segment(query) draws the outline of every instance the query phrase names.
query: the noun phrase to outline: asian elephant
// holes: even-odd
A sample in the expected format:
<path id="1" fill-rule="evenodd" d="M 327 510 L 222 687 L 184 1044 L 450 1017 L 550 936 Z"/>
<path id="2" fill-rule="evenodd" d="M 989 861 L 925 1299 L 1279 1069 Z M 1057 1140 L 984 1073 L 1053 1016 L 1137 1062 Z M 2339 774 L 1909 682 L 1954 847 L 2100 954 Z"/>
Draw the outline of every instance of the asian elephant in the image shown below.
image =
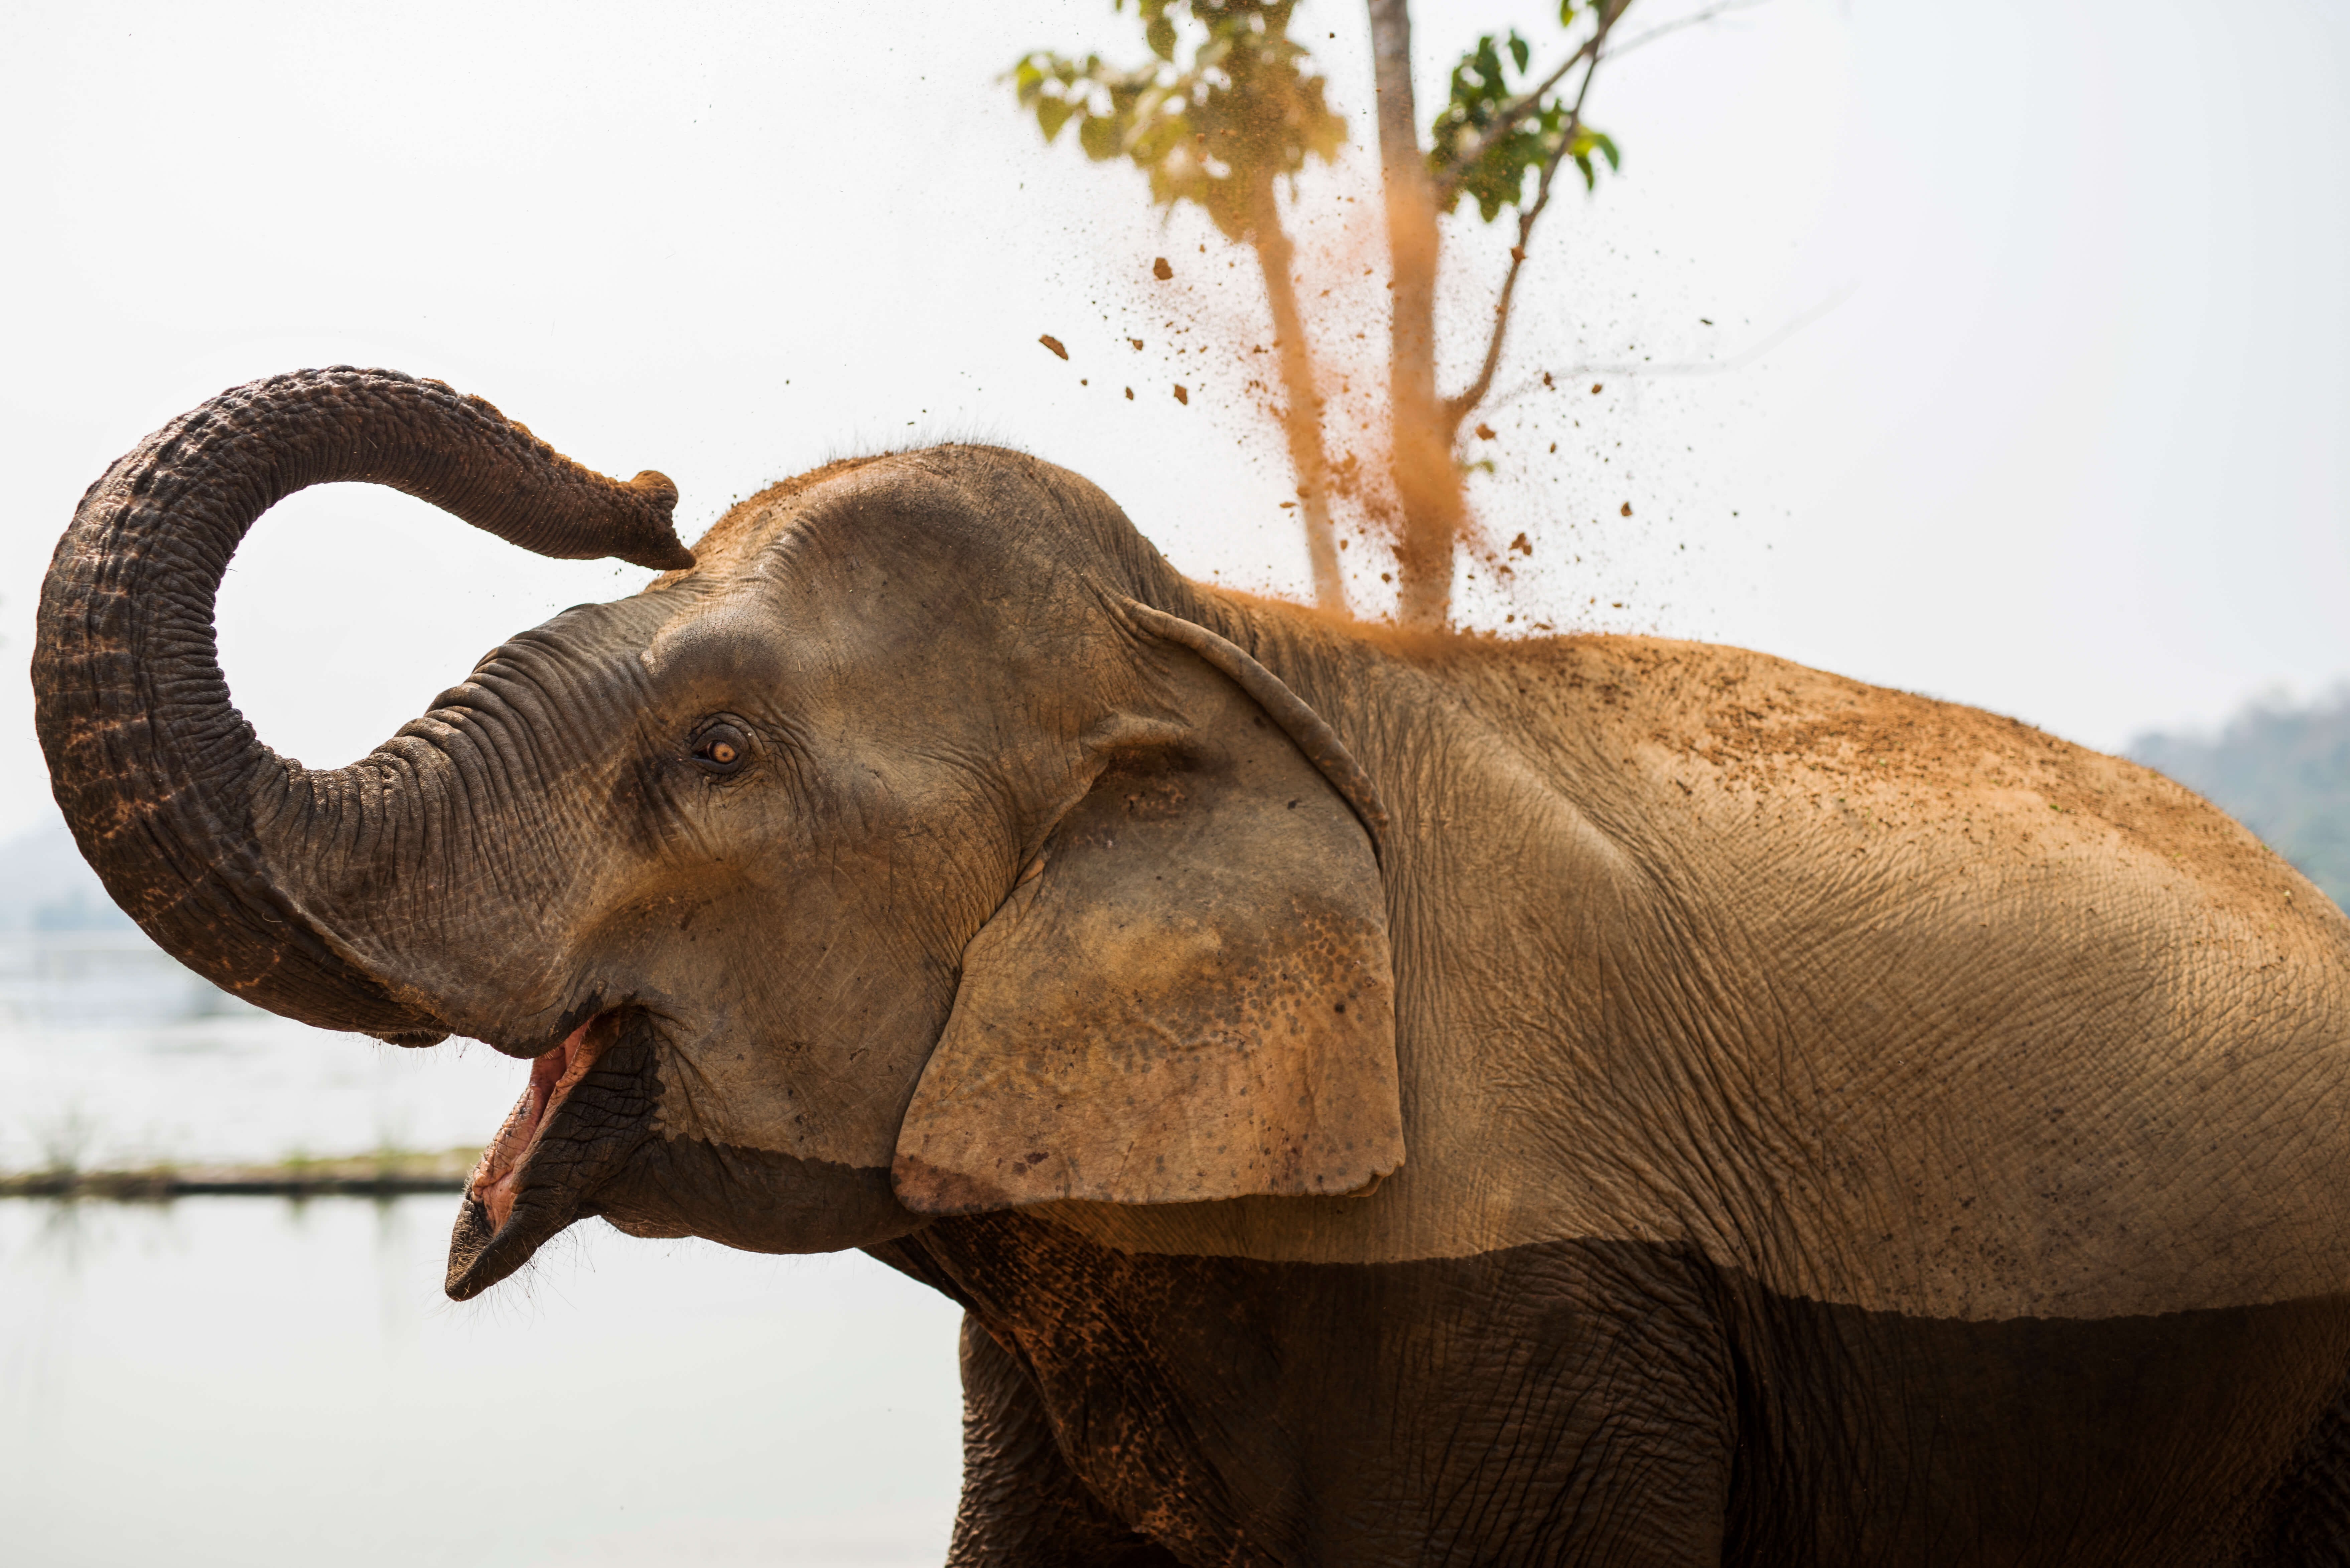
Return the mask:
<path id="1" fill-rule="evenodd" d="M 1364 626 L 1184 579 L 1092 484 L 1016 452 L 954 445 L 833 463 L 733 506 L 689 553 L 671 530 L 671 483 L 590 474 L 480 400 L 397 373 L 335 368 L 230 390 L 147 439 L 88 492 L 47 578 L 32 675 L 57 798 L 110 891 L 166 949 L 228 989 L 290 1017 L 417 1046 L 462 1033 L 532 1062 L 528 1089 L 474 1176 L 455 1229 L 448 1291 L 473 1296 L 577 1219 L 777 1252 L 862 1248 L 962 1304 L 968 1464 L 953 1563 L 2314 1563 L 2350 1560 L 2350 925 L 2320 893 L 2214 808 L 2160 777 L 2002 719 L 1722 648 L 1626 636 L 1502 640 Z M 574 608 L 506 643 L 367 758 L 321 772 L 272 753 L 234 709 L 214 652 L 213 597 L 244 531 L 294 489 L 348 479 L 390 484 L 544 555 L 619 557 L 663 573 L 634 597 Z"/>

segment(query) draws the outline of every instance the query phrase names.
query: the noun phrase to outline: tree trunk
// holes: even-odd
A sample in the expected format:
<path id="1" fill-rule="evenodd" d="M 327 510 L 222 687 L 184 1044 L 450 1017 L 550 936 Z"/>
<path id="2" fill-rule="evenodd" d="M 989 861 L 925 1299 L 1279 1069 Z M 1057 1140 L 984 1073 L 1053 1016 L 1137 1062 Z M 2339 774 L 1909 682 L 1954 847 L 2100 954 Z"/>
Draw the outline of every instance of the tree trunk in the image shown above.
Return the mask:
<path id="1" fill-rule="evenodd" d="M 1390 403 L 1392 426 L 1390 476 L 1400 504 L 1399 618 L 1408 625 L 1440 626 L 1449 618 L 1456 544 L 1465 514 L 1465 499 L 1452 452 L 1453 429 L 1436 388 L 1434 298 L 1439 256 L 1437 213 L 1418 130 L 1410 68 L 1410 25 L 1406 0 L 1368 0 L 1379 142 L 1391 266 Z"/>
<path id="2" fill-rule="evenodd" d="M 1315 604 L 1325 610 L 1345 615 L 1348 609 L 1329 505 L 1327 461 L 1322 429 L 1322 400 L 1317 389 L 1311 352 L 1298 306 L 1293 273 L 1294 247 L 1283 227 L 1273 180 L 1261 182 L 1253 201 L 1253 241 L 1263 273 L 1276 338 L 1275 347 L 1285 401 L 1283 417 L 1308 546 Z"/>

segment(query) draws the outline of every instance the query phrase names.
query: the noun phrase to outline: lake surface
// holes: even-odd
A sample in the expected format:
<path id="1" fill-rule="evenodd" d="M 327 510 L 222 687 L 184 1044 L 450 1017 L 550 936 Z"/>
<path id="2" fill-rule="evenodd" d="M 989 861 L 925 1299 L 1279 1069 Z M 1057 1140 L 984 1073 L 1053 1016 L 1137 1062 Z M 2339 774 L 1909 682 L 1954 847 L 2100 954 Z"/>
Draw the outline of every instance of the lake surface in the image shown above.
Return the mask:
<path id="1" fill-rule="evenodd" d="M 292 1156 L 356 1155 L 388 1147 L 428 1150 L 482 1144 L 493 1136 L 526 1079 L 527 1065 L 470 1042 L 411 1052 L 360 1036 L 329 1034 L 238 1006 L 234 1012 L 191 1009 L 175 1017 L 140 1023 L 117 1018 L 82 1027 L 0 1020 L 0 1169 L 118 1168 L 154 1161 L 276 1161 Z"/>
<path id="2" fill-rule="evenodd" d="M 0 1558 L 13 1568 L 630 1563 L 935 1564 L 943 1558 L 961 1469 L 955 1307 L 862 1256 L 772 1259 L 690 1241 L 638 1241 L 589 1220 L 552 1243 L 531 1270 L 473 1303 L 450 1303 L 439 1288 L 455 1197 L 381 1201 L 200 1198 L 151 1206 L 0 1199 Z M 407 1052 L 227 1006 L 119 954 L 92 972 L 27 961 L 21 939 L 1 974 L 0 1168 L 163 1160 L 258 1160 L 482 1143 L 522 1089 L 527 1066 L 479 1047 Z"/>

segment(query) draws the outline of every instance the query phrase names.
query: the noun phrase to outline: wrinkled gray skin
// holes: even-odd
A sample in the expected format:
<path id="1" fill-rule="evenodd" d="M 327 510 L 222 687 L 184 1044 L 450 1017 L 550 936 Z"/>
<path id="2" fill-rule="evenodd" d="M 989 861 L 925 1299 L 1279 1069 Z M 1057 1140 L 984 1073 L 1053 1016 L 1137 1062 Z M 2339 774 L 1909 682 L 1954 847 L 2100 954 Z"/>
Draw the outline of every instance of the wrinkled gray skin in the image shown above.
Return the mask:
<path id="1" fill-rule="evenodd" d="M 967 1489 L 955 1563 L 2306 1563 L 2350 1561 L 2350 1256 L 2338 1192 L 2350 1153 L 2350 926 L 2236 826 L 2166 781 L 1998 720 L 1726 649 L 1611 638 L 1513 644 L 1388 635 L 1186 582 L 1091 484 L 1016 452 L 951 447 L 835 465 L 743 502 L 687 556 L 668 530 L 668 482 L 588 476 L 477 401 L 387 373 L 336 369 L 239 388 L 148 441 L 91 490 L 51 569 L 34 670 L 43 742 L 68 821 L 117 898 L 192 966 L 280 1012 L 415 1044 L 458 1033 L 534 1061 L 534 1085 L 474 1180 L 452 1251 L 451 1293 L 477 1293 L 577 1217 L 783 1252 L 862 1246 L 966 1306 Z M 1024 1149 L 1044 1075 L 1082 1105 L 1072 1139 L 1146 1114 L 1116 1092 L 1180 1056 L 1172 1119 L 1127 1149 L 1133 1168 L 1276 1072 L 1282 1044 L 1176 1030 L 1096 1061 L 1049 1030 L 977 1042 L 963 1098 L 924 1088 L 977 959 L 1036 927 L 1038 904 L 1126 835 L 1244 879 L 1282 863 L 1284 824 L 1310 822 L 1336 879 L 1364 884 L 1393 956 L 1393 1063 L 1378 1027 L 1308 1048 L 1337 1063 L 1293 1107 L 1263 1100 L 1240 1121 L 1286 1148 L 1376 1147 L 1378 1106 L 1399 1106 L 1404 1167 L 1087 1187 L 1067 1148 Z M 211 598 L 243 529 L 292 488 L 344 477 L 392 483 L 532 548 L 670 568 L 638 597 L 571 610 L 509 642 L 368 759 L 320 773 L 269 753 L 229 705 L 212 647 Z M 1294 905 L 1216 905 L 1210 946 L 1278 951 Z M 1038 963 L 1025 983 L 1114 995 L 1138 980 Z M 954 1181 L 909 1156 L 913 1121 L 964 1151 Z M 1145 889 L 1101 927 L 1151 918 Z"/>

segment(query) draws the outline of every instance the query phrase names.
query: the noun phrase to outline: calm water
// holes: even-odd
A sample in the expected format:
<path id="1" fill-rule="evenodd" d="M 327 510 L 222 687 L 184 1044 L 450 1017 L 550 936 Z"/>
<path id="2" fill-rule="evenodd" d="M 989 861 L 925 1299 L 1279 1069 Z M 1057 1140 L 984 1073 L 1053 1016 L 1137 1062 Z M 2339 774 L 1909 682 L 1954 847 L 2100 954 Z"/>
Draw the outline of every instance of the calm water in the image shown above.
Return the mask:
<path id="1" fill-rule="evenodd" d="M 589 1221 L 551 1246 L 530 1272 L 462 1307 L 438 1289 L 453 1196 L 386 1201 L 204 1199 L 149 1207 L 0 1199 L 0 1561 L 16 1568 L 233 1564 L 937 1563 L 942 1558 L 960 1472 L 955 1308 L 864 1258 L 766 1259 L 695 1242 L 639 1242 Z M 316 1032 L 184 994 L 131 964 L 109 976 L 53 972 L 16 985 L 0 1016 L 0 1168 L 157 1158 L 261 1159 L 482 1142 L 521 1089 L 525 1066 L 484 1050 L 407 1052 Z"/>
<path id="2" fill-rule="evenodd" d="M 89 1168 L 166 1159 L 273 1161 L 298 1154 L 322 1156 L 362 1153 L 384 1147 L 429 1149 L 480 1145 L 492 1136 L 522 1087 L 527 1067 L 473 1043 L 408 1052 L 359 1036 L 328 1034 L 247 1010 L 139 1023 L 116 1021 L 79 1028 L 0 1020 L 0 1168 L 18 1170 L 67 1163 Z"/>

